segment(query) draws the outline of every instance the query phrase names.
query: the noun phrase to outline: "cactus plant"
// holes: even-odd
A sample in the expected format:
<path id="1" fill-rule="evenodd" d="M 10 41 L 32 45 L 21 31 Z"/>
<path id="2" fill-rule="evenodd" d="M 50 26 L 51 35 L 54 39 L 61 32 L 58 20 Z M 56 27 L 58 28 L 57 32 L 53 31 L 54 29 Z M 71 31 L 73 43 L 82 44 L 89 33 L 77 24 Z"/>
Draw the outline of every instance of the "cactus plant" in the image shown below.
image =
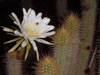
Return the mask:
<path id="1" fill-rule="evenodd" d="M 90 64 L 88 61 L 90 52 L 91 52 L 92 46 L 94 31 L 94 27 L 96 15 L 96 1 L 94 0 L 82 0 L 82 14 L 81 25 L 79 18 L 73 13 L 69 14 L 69 17 L 68 15 L 66 19 L 65 16 L 66 18 L 67 9 L 67 5 L 66 5 L 68 0 L 62 0 L 64 1 L 57 0 L 56 7 L 57 7 L 57 11 L 58 19 L 62 20 L 63 19 L 65 18 L 65 19 L 64 23 L 63 23 L 61 28 L 57 30 L 57 32 L 53 39 L 55 41 L 53 41 L 55 45 L 54 48 L 54 57 L 46 56 L 40 60 L 39 59 L 39 55 L 36 43 L 35 43 L 36 41 L 39 42 L 46 44 L 53 45 L 53 44 L 46 41 L 43 39 L 49 36 L 54 35 L 55 33 L 56 32 L 52 31 L 55 27 L 51 25 L 50 27 L 48 24 L 50 21 L 50 19 L 48 18 L 41 18 L 42 13 L 40 13 L 36 15 L 34 11 L 35 10 L 29 9 L 28 12 L 24 9 L 23 10 L 24 15 L 22 23 L 20 23 L 16 15 L 17 14 L 12 13 L 12 15 L 14 19 L 14 23 L 18 26 L 20 30 L 11 29 L 6 27 L 3 27 L 3 30 L 9 33 L 9 32 L 14 34 L 12 35 L 16 35 L 21 38 L 14 39 L 10 41 L 9 41 L 5 43 L 10 43 L 16 41 L 17 44 L 8 51 L 11 53 L 7 53 L 7 74 L 10 75 L 22 75 L 21 59 L 23 56 L 24 55 L 26 60 L 31 47 L 31 45 L 35 52 L 36 50 L 37 59 L 39 63 L 37 63 L 37 67 L 35 68 L 36 72 L 35 70 L 36 75 L 85 75 L 85 74 L 84 70 L 86 69 L 88 64 Z M 28 10 L 28 7 L 31 7 L 31 0 L 23 2 L 23 7 L 26 7 Z M 26 47 L 26 55 L 24 50 L 16 51 L 17 47 L 19 48 L 22 47 Z M 100 68 L 98 68 L 98 72 L 96 73 L 100 74 Z M 97 55 L 97 59 L 100 59 L 99 54 Z M 90 66 L 92 67 L 95 67 L 95 64 L 94 64 Z M 41 27 L 41 26 L 43 27 L 46 28 L 42 30 Z M 91 72 L 91 74 L 94 74 L 96 72 Z M 42 34 L 41 32 L 41 30 L 42 32 L 43 30 L 43 35 L 39 35 Z M 93 68 L 92 71 L 95 71 L 95 69 Z M 59 11 L 59 8 L 61 8 L 61 11 Z M 36 23 L 33 21 L 37 20 Z M 99 63 L 100 61 L 96 61 Z M 22 0 L 22 2 L 25 1 L 23 0 Z M 33 29 L 31 28 L 32 26 L 33 28 Z M 36 17 L 33 16 L 35 15 Z M 31 21 L 32 18 L 32 23 Z M 33 26 L 34 24 L 34 28 Z M 38 26 L 39 24 L 40 26 Z M 95 62 L 94 60 L 93 62 Z M 88 70 L 90 70 L 89 68 Z M 28 5 L 27 3 L 28 2 Z M 38 18 L 40 19 L 37 19 Z M 29 20 L 26 20 L 27 19 Z"/>
<path id="2" fill-rule="evenodd" d="M 71 12 L 69 15 L 69 16 L 66 17 L 63 25 L 64 25 L 65 28 L 71 33 L 72 33 L 77 30 L 79 30 L 80 26 L 80 21 L 77 15 Z"/>
<path id="3" fill-rule="evenodd" d="M 59 72 L 58 70 L 58 66 L 55 60 L 53 60 L 55 59 L 49 56 L 47 56 L 45 57 L 38 62 L 40 63 L 37 63 L 36 74 L 37 75 L 59 75 L 58 71 Z"/>
<path id="4" fill-rule="evenodd" d="M 76 15 L 71 13 L 70 16 L 69 16 L 65 19 L 65 23 L 63 24 L 62 28 L 58 30 L 54 38 L 53 38 L 55 45 L 54 55 L 58 64 L 60 68 L 58 69 L 60 69 L 59 72 L 60 75 L 77 75 L 76 73 L 77 69 L 77 65 L 79 50 L 79 45 L 80 41 L 79 34 L 79 28 L 80 24 L 79 20 Z"/>
<path id="5" fill-rule="evenodd" d="M 81 23 L 82 23 L 80 27 L 81 33 L 80 31 L 81 37 L 81 42 L 80 51 L 81 51 L 79 56 L 80 58 L 78 64 L 79 62 L 78 72 L 82 73 L 80 74 L 82 75 L 85 75 L 84 71 L 87 67 L 88 63 L 89 55 L 91 51 L 90 51 L 92 48 L 93 38 L 94 32 L 94 28 L 96 27 L 94 27 L 96 15 L 96 0 L 82 0 L 82 6 L 83 8 L 82 12 L 82 16 Z M 81 75 L 79 74 L 77 74 L 77 75 Z"/>

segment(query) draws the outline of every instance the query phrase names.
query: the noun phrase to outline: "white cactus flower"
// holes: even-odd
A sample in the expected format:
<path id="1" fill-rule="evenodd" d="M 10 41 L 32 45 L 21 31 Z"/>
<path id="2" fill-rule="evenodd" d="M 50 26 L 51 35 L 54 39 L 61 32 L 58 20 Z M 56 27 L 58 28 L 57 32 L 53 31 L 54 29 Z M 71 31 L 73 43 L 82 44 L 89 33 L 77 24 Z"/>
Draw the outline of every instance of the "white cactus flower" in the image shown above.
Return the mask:
<path id="1" fill-rule="evenodd" d="M 14 33 L 12 34 L 18 36 L 18 38 L 16 38 L 5 43 L 10 43 L 16 41 L 17 41 L 17 43 L 14 47 L 9 50 L 9 52 L 15 51 L 14 50 L 20 45 L 23 47 L 27 47 L 26 56 L 25 58 L 27 58 L 29 49 L 30 49 L 30 44 L 31 44 L 34 50 L 35 51 L 36 51 L 37 56 L 37 60 L 39 60 L 39 55 L 37 46 L 35 42 L 35 41 L 46 44 L 52 45 L 53 44 L 42 39 L 47 37 L 50 36 L 51 36 L 55 34 L 55 31 L 50 31 L 53 30 L 55 27 L 51 25 L 48 25 L 48 24 L 50 21 L 50 19 L 46 17 L 42 19 L 42 13 L 39 13 L 36 15 L 35 11 L 30 8 L 27 13 L 24 7 L 23 9 L 23 15 L 24 13 L 23 18 L 23 20 L 21 24 L 18 18 L 15 13 L 12 12 L 11 15 L 12 13 L 12 17 L 14 21 L 14 25 L 15 23 L 19 28 L 21 30 L 14 30 L 10 28 L 4 27 L 3 28 L 4 31 L 12 33 Z"/>

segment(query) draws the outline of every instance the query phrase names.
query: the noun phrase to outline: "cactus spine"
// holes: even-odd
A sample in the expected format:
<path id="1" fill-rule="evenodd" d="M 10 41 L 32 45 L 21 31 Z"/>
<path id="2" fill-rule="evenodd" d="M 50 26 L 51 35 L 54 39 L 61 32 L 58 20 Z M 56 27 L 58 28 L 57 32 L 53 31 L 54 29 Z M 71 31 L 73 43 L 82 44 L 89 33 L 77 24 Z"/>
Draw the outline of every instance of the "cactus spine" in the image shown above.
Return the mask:
<path id="1" fill-rule="evenodd" d="M 58 66 L 53 57 L 52 59 L 50 56 L 47 56 L 43 58 L 43 60 L 42 58 L 38 64 L 37 62 L 36 75 L 59 75 L 58 70 Z"/>
<path id="2" fill-rule="evenodd" d="M 53 38 L 55 45 L 54 55 L 58 64 L 60 68 L 59 73 L 61 75 L 77 75 L 76 73 L 77 67 L 78 63 L 77 65 L 79 50 L 79 42 L 80 44 L 79 31 L 80 23 L 78 18 L 72 13 L 65 19 L 65 22 L 62 27 L 62 28 L 58 30 L 54 38 Z"/>
<path id="3" fill-rule="evenodd" d="M 86 69 L 88 62 L 87 64 L 88 60 L 90 51 L 89 50 L 91 49 L 93 40 L 94 31 L 94 27 L 96 15 L 96 0 L 82 0 L 82 6 L 84 9 L 82 12 L 82 17 L 81 21 L 82 23 L 80 31 L 81 29 L 81 42 L 80 51 L 81 51 L 79 56 L 80 58 L 78 64 L 79 62 L 78 72 L 82 73 L 80 74 L 82 75 L 85 75 L 84 70 Z M 81 75 L 79 74 L 77 74 L 77 75 Z"/>

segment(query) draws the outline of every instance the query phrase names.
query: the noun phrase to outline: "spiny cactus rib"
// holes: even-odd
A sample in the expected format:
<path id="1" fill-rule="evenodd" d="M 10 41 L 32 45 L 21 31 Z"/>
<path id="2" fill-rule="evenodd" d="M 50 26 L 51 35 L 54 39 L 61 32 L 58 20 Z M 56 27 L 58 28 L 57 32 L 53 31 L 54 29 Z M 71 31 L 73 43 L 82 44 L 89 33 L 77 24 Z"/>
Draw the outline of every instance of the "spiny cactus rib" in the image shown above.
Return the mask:
<path id="1" fill-rule="evenodd" d="M 42 59 L 40 61 L 37 65 L 36 71 L 36 75 L 59 75 L 58 72 L 58 68 L 57 64 L 54 59 L 48 56 L 47 56 Z"/>
<path id="2" fill-rule="evenodd" d="M 79 29 L 80 23 L 78 19 L 74 14 L 70 14 L 65 21 L 65 22 L 62 27 L 62 28 L 58 30 L 54 38 L 53 38 L 55 45 L 54 55 L 58 64 L 59 64 L 60 69 L 59 71 L 59 75 L 78 75 L 76 74 L 77 68 L 77 64 L 78 66 L 77 62 L 79 57 L 78 56 L 80 50 L 79 49 L 80 40 L 79 35 Z"/>
<path id="3" fill-rule="evenodd" d="M 78 16 L 73 13 L 69 13 L 71 14 L 69 16 L 65 18 L 65 21 L 63 25 L 66 29 L 68 31 L 71 33 L 72 33 L 78 29 L 79 31 L 80 25 L 80 21 L 78 17 L 76 17 Z"/>

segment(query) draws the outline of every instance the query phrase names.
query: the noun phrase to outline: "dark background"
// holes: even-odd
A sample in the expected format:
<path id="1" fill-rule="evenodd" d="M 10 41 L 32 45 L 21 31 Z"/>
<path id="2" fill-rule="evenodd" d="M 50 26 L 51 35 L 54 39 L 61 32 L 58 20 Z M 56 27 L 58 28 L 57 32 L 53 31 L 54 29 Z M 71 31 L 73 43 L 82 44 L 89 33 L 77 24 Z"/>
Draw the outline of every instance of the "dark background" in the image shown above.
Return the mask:
<path id="1" fill-rule="evenodd" d="M 5 26 L 10 27 L 8 26 L 13 25 L 13 22 L 8 15 L 12 12 L 15 12 L 18 16 L 20 20 L 22 20 L 22 16 L 23 16 L 22 12 L 22 8 L 25 7 L 27 9 L 31 7 L 32 8 L 37 12 L 35 13 L 41 12 L 43 13 L 43 17 L 47 17 L 51 18 L 51 20 L 50 24 L 54 25 L 54 27 L 55 25 L 57 29 L 62 22 L 63 24 L 63 19 L 58 17 L 57 15 L 57 11 L 56 4 L 57 0 L 26 0 L 26 3 L 24 2 L 25 0 L 0 0 L 0 26 Z M 12 38 L 12 37 L 7 35 L 3 32 L 1 28 L 0 29 L 0 75 L 5 75 L 5 67 L 6 63 L 5 58 L 6 58 L 5 54 L 11 46 L 12 45 L 3 45 L 3 42 L 8 40 Z M 81 12 L 82 8 L 80 2 L 81 4 L 80 0 L 68 0 L 68 6 L 66 10 L 71 11 L 72 11 L 78 15 L 79 17 L 80 19 L 81 17 Z M 31 52 L 34 53 L 30 55 L 27 61 L 22 64 L 24 64 L 23 68 L 25 69 L 24 71 L 26 74 L 25 75 L 30 75 L 32 74 L 33 75 L 33 70 L 34 69 L 30 68 L 33 64 L 34 66 L 35 59 L 33 59 L 34 55 L 33 54 L 35 53 Z M 99 13 L 100 12 L 99 7 L 100 9 L 99 3 L 100 5 L 99 0 L 97 0 L 98 5 L 97 12 L 97 18 L 95 28 L 96 28 L 94 42 L 95 45 L 95 39 L 98 39 L 99 37 L 98 35 L 100 34 L 99 17 L 100 16 Z M 41 46 L 43 47 L 47 46 L 45 45 Z M 43 53 L 42 52 L 43 50 L 39 52 Z M 27 74 L 27 73 L 31 73 L 29 74 Z M 49 48 L 48 46 L 47 48 Z M 40 48 L 42 49 L 44 48 Z M 44 52 L 46 52 L 45 50 Z M 27 69 L 27 72 L 26 71 Z"/>

